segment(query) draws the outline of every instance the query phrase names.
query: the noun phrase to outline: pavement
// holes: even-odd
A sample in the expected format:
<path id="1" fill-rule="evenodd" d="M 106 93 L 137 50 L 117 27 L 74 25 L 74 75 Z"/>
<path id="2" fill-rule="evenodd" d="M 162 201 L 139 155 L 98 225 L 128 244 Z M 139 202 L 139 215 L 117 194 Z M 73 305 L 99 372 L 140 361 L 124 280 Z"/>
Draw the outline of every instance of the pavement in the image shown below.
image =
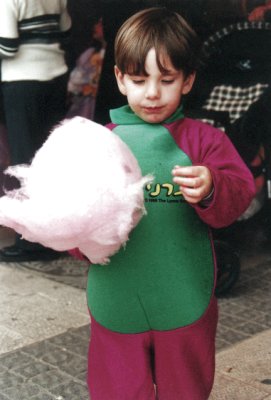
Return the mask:
<path id="1" fill-rule="evenodd" d="M 55 261 L 41 262 L 0 264 L 0 400 L 89 400 L 86 382 L 87 351 L 91 326 L 89 319 L 85 294 L 87 265 L 68 256 Z M 241 272 L 240 278 L 230 293 L 219 299 L 220 317 L 217 335 L 216 373 L 214 386 L 210 400 L 271 400 L 271 245 L 261 232 L 252 229 L 251 236 L 243 240 L 246 246 L 240 246 Z M 14 233 L 9 230 L 0 226 L 0 248 L 13 242 Z"/>

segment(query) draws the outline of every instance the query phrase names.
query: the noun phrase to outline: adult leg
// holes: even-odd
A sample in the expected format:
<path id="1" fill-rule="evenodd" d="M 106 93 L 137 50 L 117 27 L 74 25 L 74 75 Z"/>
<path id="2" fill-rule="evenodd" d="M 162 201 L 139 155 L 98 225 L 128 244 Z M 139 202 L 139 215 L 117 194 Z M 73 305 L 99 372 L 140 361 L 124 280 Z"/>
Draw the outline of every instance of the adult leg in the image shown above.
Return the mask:
<path id="1" fill-rule="evenodd" d="M 2 85 L 3 97 L 8 137 L 8 141 L 10 153 L 10 161 L 11 165 L 15 165 L 30 162 L 36 150 L 33 143 L 33 138 L 38 130 L 40 131 L 42 124 L 40 120 L 40 113 L 38 108 L 39 98 L 38 82 L 32 81 L 20 81 L 18 82 L 4 82 Z"/>
<path id="2" fill-rule="evenodd" d="M 66 105 L 66 88 L 67 76 L 66 74 L 49 81 L 30 81 L 4 82 L 2 85 L 3 97 L 8 135 L 8 139 L 11 156 L 11 164 L 13 165 L 25 163 L 29 163 L 33 157 L 35 153 L 41 146 L 47 138 L 52 127 L 65 117 Z"/>
<path id="3" fill-rule="evenodd" d="M 154 350 L 155 378 L 157 386 L 158 400 L 207 400 L 210 394 L 213 385 L 215 365 L 215 340 L 217 321 L 217 302 L 214 297 L 206 313 L 196 322 L 189 326 L 171 331 L 161 332 L 154 332 Z"/>
<path id="4" fill-rule="evenodd" d="M 91 337 L 89 349 L 88 374 L 88 384 L 90 392 L 91 400 L 154 400 L 155 398 L 151 364 L 150 347 L 151 334 L 149 332 L 136 334 L 123 334 L 110 331 L 100 325 L 92 317 L 91 328 Z"/>
<path id="5" fill-rule="evenodd" d="M 44 110 L 47 110 L 44 114 L 44 124 L 45 140 L 52 129 L 61 121 L 66 117 L 67 111 L 67 88 L 68 74 L 64 74 L 46 83 L 46 90 L 44 91 L 43 106 Z"/>

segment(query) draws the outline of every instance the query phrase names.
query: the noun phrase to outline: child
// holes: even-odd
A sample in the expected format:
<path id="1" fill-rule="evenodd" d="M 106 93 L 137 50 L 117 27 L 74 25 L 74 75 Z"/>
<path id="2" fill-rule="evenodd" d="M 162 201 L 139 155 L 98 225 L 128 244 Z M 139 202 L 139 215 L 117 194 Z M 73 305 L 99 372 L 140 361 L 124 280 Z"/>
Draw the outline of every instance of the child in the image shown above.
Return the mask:
<path id="1" fill-rule="evenodd" d="M 195 33 L 179 15 L 164 8 L 153 8 L 144 10 L 129 18 L 121 27 L 115 40 L 115 74 L 120 92 L 127 97 L 129 105 L 111 111 L 112 122 L 109 126 L 131 149 L 139 162 L 143 174 L 152 173 L 156 180 L 145 187 L 145 201 L 147 214 L 132 233 L 126 247 L 113 256 L 108 266 L 91 265 L 88 278 L 88 303 L 92 317 L 88 380 L 91 400 L 207 400 L 212 388 L 214 376 L 215 340 L 217 321 L 217 303 L 214 296 L 215 278 L 214 256 L 209 227 L 219 228 L 231 224 L 245 211 L 254 195 L 254 183 L 250 173 L 227 137 L 220 131 L 201 122 L 185 118 L 180 104 L 182 96 L 189 92 L 193 84 L 198 63 L 199 46 Z"/>

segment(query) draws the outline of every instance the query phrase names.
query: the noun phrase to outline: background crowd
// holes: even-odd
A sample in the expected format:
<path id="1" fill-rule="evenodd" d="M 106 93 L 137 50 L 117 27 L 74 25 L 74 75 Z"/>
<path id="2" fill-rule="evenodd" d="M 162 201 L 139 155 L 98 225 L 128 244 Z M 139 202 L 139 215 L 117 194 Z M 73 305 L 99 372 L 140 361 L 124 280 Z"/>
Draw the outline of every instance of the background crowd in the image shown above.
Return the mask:
<path id="1" fill-rule="evenodd" d="M 139 0 L 124 1 L 120 0 L 49 0 L 18 1 L 13 3 L 25 11 L 23 16 L 14 9 L 10 0 L 0 0 L 0 48 L 1 70 L 0 115 L 0 177 L 1 195 L 4 187 L 9 188 L 16 186 L 16 182 L 8 180 L 2 172 L 10 164 L 29 163 L 37 150 L 43 143 L 53 126 L 64 118 L 80 115 L 104 124 L 109 120 L 109 109 L 123 105 L 125 100 L 118 90 L 113 73 L 114 60 L 113 45 L 117 30 L 128 17 L 141 9 L 154 6 L 163 6 L 178 11 L 191 25 L 203 41 L 222 28 L 243 21 L 271 21 L 271 0 L 265 0 Z M 0 258 L 4 261 L 19 261 L 59 258 L 60 254 L 23 240 L 17 235 L 15 244 L 0 251 Z M 15 20 L 15 15 L 20 15 L 19 19 Z M 48 15 L 55 16 L 48 19 Z"/>

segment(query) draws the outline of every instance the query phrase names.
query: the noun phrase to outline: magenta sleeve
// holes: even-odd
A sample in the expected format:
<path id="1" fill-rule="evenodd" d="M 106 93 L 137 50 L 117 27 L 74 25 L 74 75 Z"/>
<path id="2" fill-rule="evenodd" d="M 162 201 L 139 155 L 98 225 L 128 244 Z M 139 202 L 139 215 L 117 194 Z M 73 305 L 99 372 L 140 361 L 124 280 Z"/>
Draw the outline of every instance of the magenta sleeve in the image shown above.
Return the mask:
<path id="1" fill-rule="evenodd" d="M 194 165 L 203 165 L 209 168 L 213 179 L 214 191 L 212 200 L 206 208 L 199 205 L 194 206 L 195 210 L 203 221 L 214 228 L 220 228 L 232 224 L 247 208 L 255 195 L 255 186 L 252 174 L 241 158 L 226 134 L 219 130 L 201 122 L 185 118 L 183 121 L 171 124 L 167 126 L 177 144 L 190 158 Z"/>

